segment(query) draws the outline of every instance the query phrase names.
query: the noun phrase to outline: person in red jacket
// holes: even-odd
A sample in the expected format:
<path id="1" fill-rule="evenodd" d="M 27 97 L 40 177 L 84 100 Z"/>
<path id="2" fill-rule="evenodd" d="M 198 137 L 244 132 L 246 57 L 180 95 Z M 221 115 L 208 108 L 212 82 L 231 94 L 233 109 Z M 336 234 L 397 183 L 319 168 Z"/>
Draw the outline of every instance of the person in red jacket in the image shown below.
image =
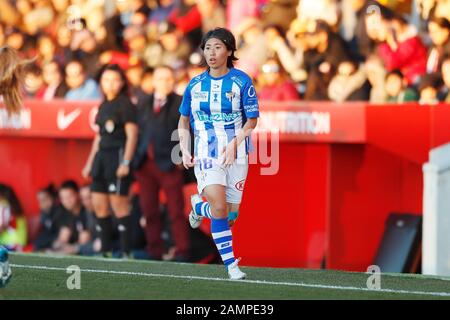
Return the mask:
<path id="1" fill-rule="evenodd" d="M 200 43 L 202 35 L 201 27 L 202 25 L 202 20 L 200 12 L 197 6 L 196 1 L 190 0 L 181 0 L 175 7 L 168 17 L 168 21 L 176 26 L 187 38 L 193 47 L 197 47 Z"/>
<path id="2" fill-rule="evenodd" d="M 258 93 L 258 97 L 262 100 L 278 101 L 295 100 L 299 100 L 299 95 L 295 86 L 292 82 L 289 81 L 282 68 L 279 62 L 275 59 L 272 58 L 267 60 L 263 66 L 262 66 L 260 75 L 258 77 L 258 84 L 260 85 Z"/>
<path id="3" fill-rule="evenodd" d="M 395 16 L 390 19 L 381 18 L 381 25 L 378 34 L 378 39 L 381 43 L 378 48 L 378 52 L 384 63 L 387 70 L 391 71 L 398 68 L 404 75 L 409 85 L 418 83 L 420 77 L 426 73 L 427 55 L 427 50 L 413 26 L 408 24 L 406 20 L 399 16 Z"/>

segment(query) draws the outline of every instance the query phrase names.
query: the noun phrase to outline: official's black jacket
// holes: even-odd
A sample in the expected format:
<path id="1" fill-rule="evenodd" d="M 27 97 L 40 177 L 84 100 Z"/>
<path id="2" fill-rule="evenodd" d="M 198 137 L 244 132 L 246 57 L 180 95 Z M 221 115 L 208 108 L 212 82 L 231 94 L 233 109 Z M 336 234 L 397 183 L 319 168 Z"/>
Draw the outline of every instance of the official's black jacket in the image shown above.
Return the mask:
<path id="1" fill-rule="evenodd" d="M 172 133 L 178 128 L 179 114 L 178 110 L 181 103 L 182 97 L 172 92 L 167 98 L 165 103 L 156 115 L 153 108 L 154 102 L 154 95 L 150 95 L 143 98 L 138 102 L 138 114 L 139 138 L 137 147 L 133 161 L 133 167 L 138 170 L 147 159 L 147 150 L 150 143 L 152 143 L 154 147 L 155 162 L 160 169 L 167 172 L 172 170 L 174 166 L 171 157 L 172 150 L 178 143 L 178 141 L 171 141 Z"/>

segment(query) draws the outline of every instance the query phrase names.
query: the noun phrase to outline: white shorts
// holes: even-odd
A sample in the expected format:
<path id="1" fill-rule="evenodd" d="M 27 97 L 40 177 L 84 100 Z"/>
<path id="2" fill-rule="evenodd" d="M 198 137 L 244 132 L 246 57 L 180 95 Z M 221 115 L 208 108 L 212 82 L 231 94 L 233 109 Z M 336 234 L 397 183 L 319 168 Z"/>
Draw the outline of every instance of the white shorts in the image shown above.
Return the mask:
<path id="1" fill-rule="evenodd" d="M 237 159 L 231 166 L 227 167 L 218 163 L 218 159 L 210 158 L 197 159 L 194 169 L 197 181 L 198 193 L 203 196 L 203 192 L 206 186 L 217 184 L 222 185 L 226 187 L 226 199 L 227 203 L 240 204 L 241 202 L 244 186 L 248 171 L 248 157 Z"/>

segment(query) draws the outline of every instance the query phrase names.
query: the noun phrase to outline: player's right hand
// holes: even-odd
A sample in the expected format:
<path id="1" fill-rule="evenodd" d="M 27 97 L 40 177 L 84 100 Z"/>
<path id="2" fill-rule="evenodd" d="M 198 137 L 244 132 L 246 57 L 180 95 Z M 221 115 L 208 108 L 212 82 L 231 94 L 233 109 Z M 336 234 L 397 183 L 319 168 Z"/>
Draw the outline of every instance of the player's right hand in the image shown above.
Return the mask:
<path id="1" fill-rule="evenodd" d="M 187 169 L 194 167 L 195 162 L 192 156 L 189 152 L 182 152 L 182 159 L 184 168 Z"/>
<path id="2" fill-rule="evenodd" d="M 92 169 L 90 165 L 88 164 L 86 164 L 82 170 L 82 174 L 83 178 L 88 179 L 90 175 L 91 169 Z"/>

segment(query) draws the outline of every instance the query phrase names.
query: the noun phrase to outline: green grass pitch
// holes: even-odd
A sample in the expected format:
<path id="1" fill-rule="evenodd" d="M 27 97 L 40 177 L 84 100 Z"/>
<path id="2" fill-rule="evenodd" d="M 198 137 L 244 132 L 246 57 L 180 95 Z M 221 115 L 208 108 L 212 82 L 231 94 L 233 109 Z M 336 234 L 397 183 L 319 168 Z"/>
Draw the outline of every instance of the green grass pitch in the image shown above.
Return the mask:
<path id="1" fill-rule="evenodd" d="M 198 300 L 219 299 L 332 299 L 450 299 L 450 279 L 412 275 L 381 274 L 381 290 L 368 290 L 366 284 L 369 274 L 326 270 L 286 269 L 243 267 L 243 271 L 247 273 L 248 279 L 240 281 L 227 281 L 225 267 L 218 265 L 203 265 L 161 262 L 74 257 L 60 257 L 30 254 L 10 254 L 13 276 L 9 284 L 0 290 L 0 299 L 189 299 Z M 80 267 L 80 289 L 68 290 L 67 279 L 72 275 L 66 271 L 71 264 Z"/>

